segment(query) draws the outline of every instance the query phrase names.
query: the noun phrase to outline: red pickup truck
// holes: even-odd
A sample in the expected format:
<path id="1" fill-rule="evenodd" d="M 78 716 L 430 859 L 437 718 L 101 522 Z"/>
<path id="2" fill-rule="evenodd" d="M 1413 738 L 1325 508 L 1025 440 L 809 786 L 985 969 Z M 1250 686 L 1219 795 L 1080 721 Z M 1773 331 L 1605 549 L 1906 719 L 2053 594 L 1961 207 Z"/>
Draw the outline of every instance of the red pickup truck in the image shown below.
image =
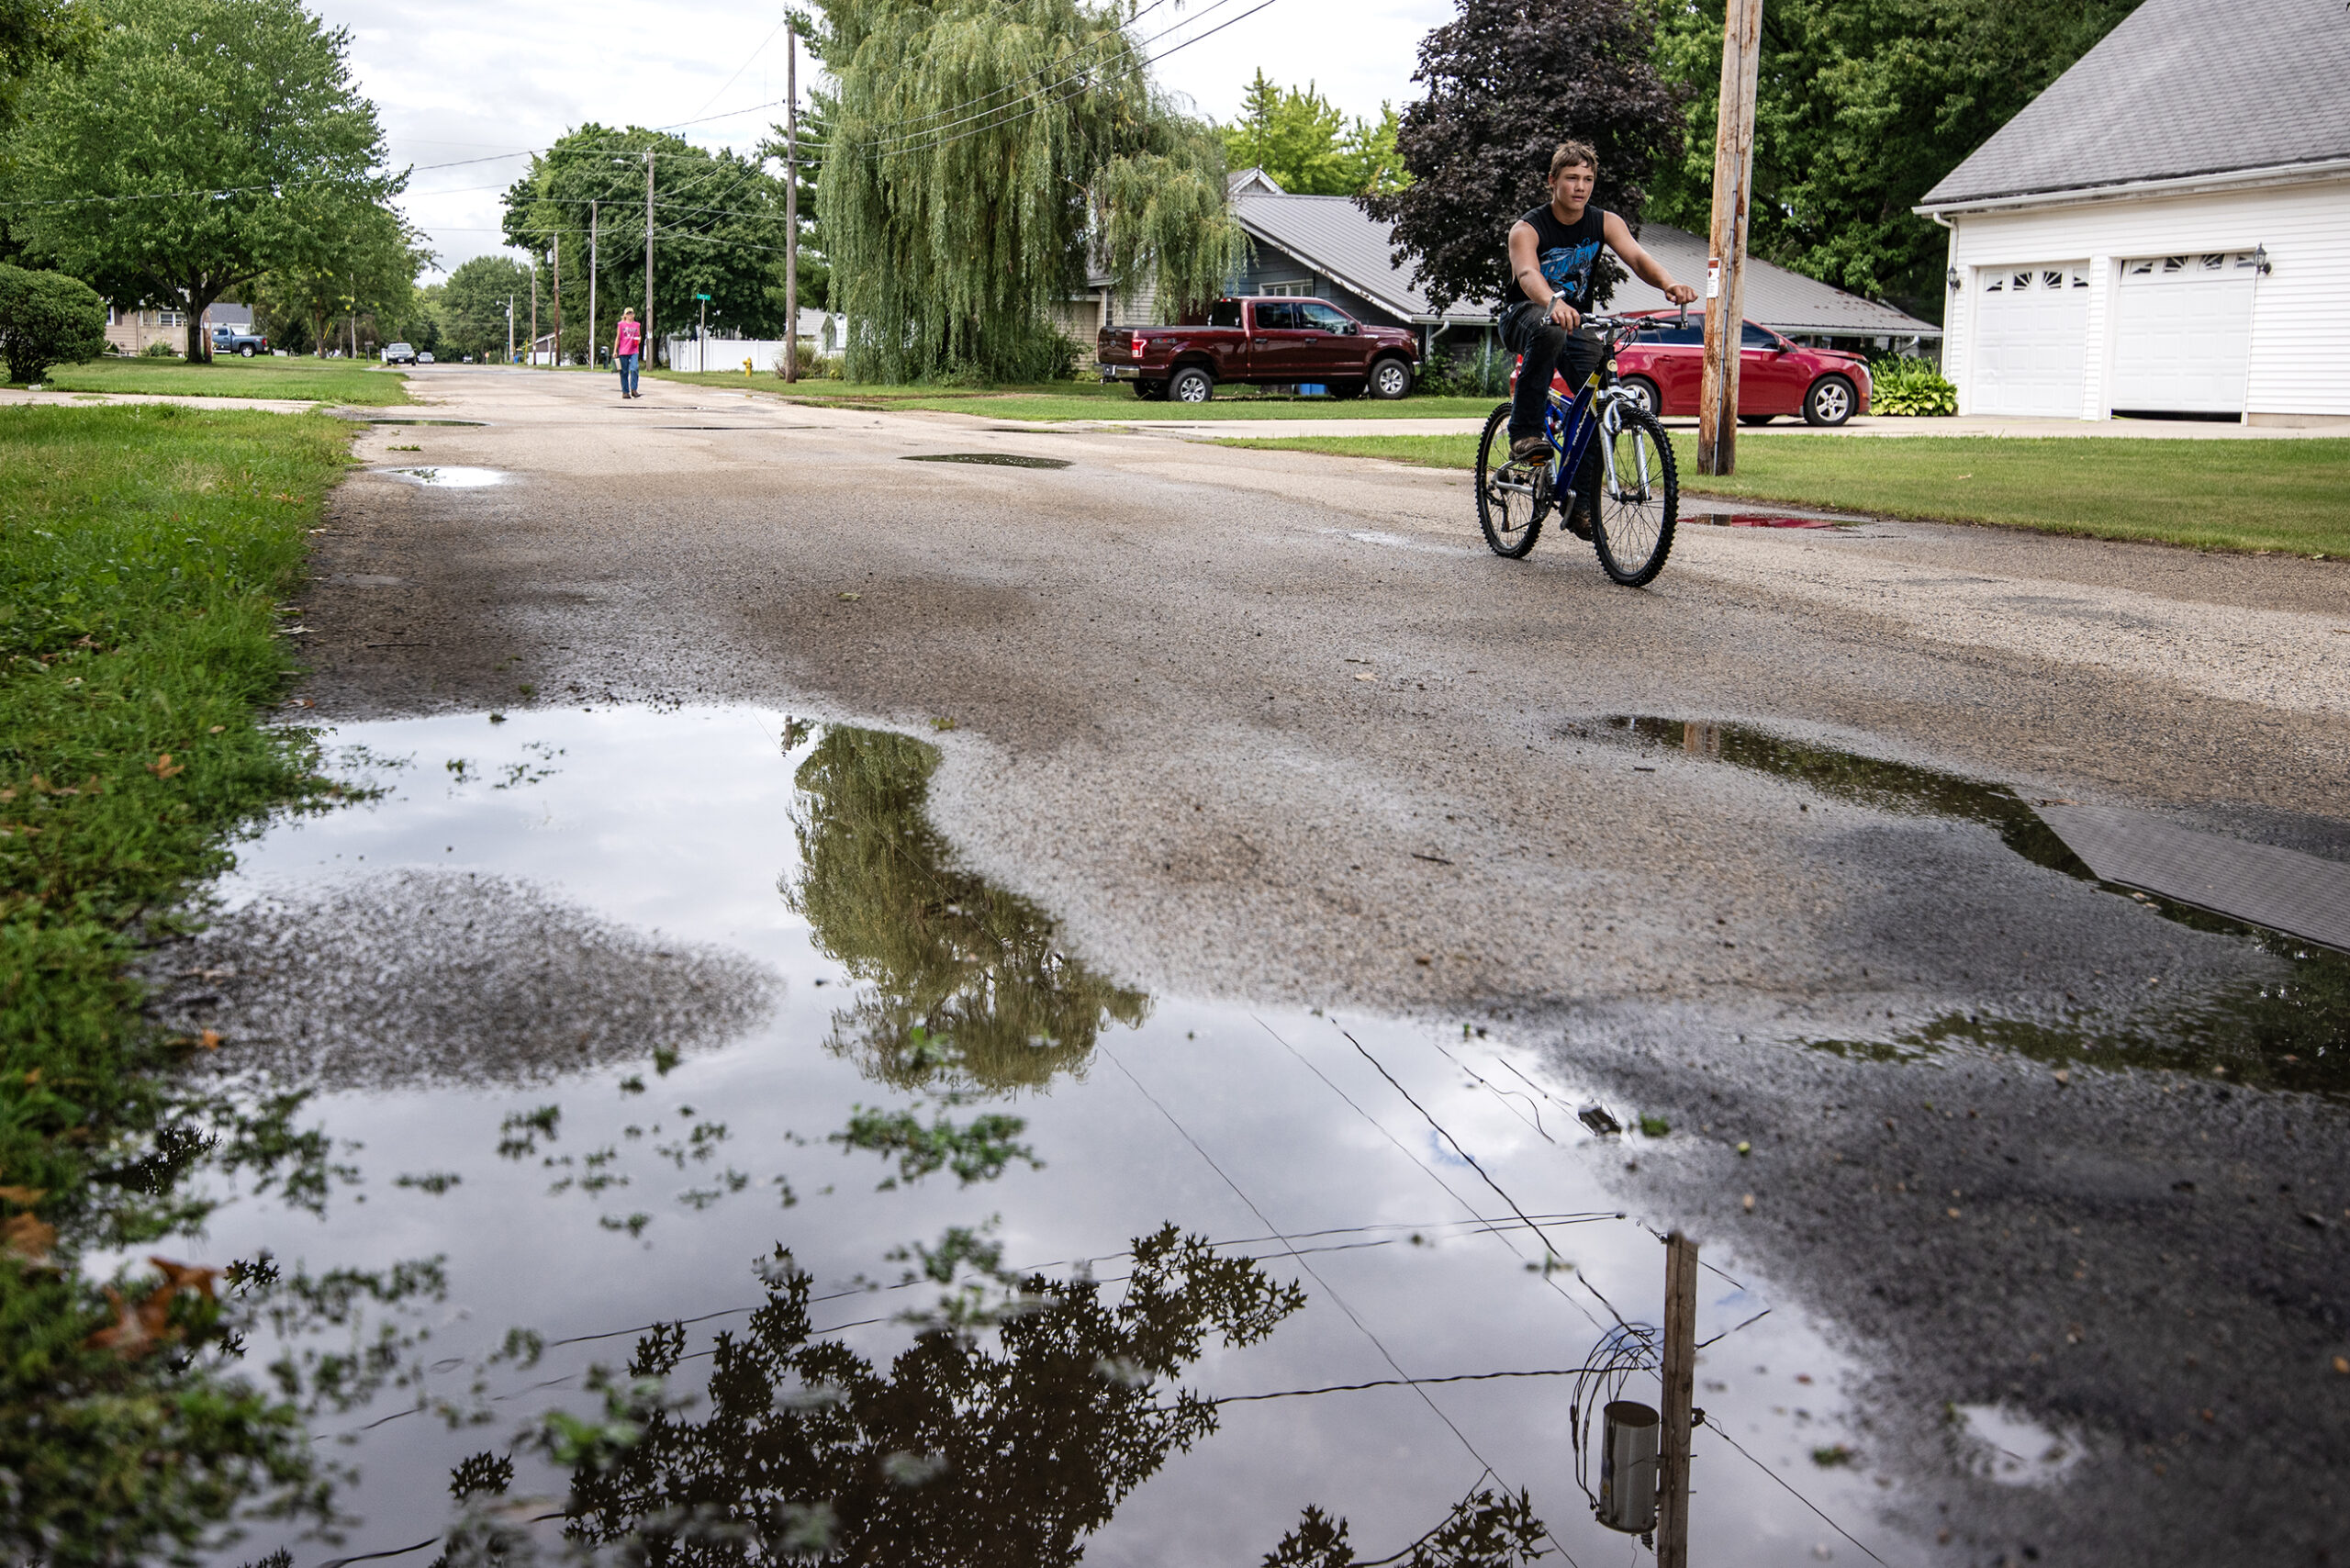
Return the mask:
<path id="1" fill-rule="evenodd" d="M 1366 325 L 1323 300 L 1289 297 L 1256 297 L 1217 300 L 1203 324 L 1156 327 L 1104 327 L 1098 336 L 1097 357 L 1102 380 L 1129 382 L 1138 397 L 1196 404 L 1209 399 L 1219 382 L 1324 386 L 1331 396 L 1399 398 L 1409 393 L 1420 364 L 1414 334 L 1399 329 Z"/>

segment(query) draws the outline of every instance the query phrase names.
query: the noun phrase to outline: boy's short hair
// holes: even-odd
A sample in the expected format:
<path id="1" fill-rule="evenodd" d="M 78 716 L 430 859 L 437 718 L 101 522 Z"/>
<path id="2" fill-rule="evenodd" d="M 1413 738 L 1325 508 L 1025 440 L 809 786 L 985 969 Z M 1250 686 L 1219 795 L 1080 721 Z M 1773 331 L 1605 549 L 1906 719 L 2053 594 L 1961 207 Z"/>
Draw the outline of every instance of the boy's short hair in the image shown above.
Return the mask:
<path id="1" fill-rule="evenodd" d="M 1561 169 L 1572 166 L 1590 167 L 1595 174 L 1598 165 L 1595 151 L 1586 142 L 1574 139 L 1559 142 L 1550 159 L 1549 178 L 1555 178 Z"/>

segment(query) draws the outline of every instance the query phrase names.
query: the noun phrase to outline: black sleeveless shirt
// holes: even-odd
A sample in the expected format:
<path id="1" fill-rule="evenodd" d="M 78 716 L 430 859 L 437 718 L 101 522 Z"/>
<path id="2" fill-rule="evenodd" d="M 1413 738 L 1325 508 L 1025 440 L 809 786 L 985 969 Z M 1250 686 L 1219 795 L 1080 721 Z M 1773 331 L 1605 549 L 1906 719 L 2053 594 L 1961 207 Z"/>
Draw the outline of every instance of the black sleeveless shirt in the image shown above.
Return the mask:
<path id="1" fill-rule="evenodd" d="M 1522 220 L 1535 228 L 1538 263 L 1545 280 L 1580 313 L 1591 308 L 1599 256 L 1603 245 L 1606 213 L 1595 204 L 1587 204 L 1580 219 L 1572 225 L 1561 222 L 1548 203 L 1523 215 Z M 1530 299 L 1505 262 L 1505 308 Z"/>

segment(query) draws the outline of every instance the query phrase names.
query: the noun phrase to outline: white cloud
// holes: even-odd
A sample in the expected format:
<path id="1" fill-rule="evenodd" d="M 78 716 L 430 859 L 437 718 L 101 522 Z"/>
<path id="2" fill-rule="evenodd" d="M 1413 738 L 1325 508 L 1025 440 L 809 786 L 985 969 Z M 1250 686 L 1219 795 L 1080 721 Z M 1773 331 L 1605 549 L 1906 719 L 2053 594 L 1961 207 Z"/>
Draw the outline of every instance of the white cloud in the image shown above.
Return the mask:
<path id="1" fill-rule="evenodd" d="M 523 157 L 435 167 L 543 146 L 580 123 L 667 125 L 782 99 L 786 54 L 776 5 L 678 0 L 658 6 L 606 0 L 309 0 L 326 22 L 351 29 L 351 62 L 360 88 L 377 104 L 395 162 L 418 167 L 402 206 L 431 236 L 443 268 L 498 249 L 498 195 L 526 166 Z M 1252 0 L 1163 0 L 1136 28 L 1146 38 L 1169 28 L 1154 47 L 1158 80 L 1212 117 L 1234 116 L 1244 86 L 1259 67 L 1284 85 L 1312 82 L 1348 114 L 1374 115 L 1381 101 L 1406 101 L 1420 37 L 1453 14 L 1450 0 L 1279 0 L 1254 15 Z M 681 129 L 702 145 L 750 148 L 781 112 L 765 108 Z"/>

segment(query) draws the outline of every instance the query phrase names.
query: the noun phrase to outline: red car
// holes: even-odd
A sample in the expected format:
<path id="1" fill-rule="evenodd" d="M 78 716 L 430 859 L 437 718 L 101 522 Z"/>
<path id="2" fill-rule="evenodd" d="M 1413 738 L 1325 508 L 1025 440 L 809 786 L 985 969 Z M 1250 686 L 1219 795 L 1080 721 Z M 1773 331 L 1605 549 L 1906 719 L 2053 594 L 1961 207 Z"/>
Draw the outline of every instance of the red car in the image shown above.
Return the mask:
<path id="1" fill-rule="evenodd" d="M 1739 418 L 1742 423 L 1760 426 L 1779 416 L 1798 414 L 1814 426 L 1838 426 L 1868 409 L 1872 386 L 1865 360 L 1839 351 L 1800 347 L 1752 320 L 1743 321 L 1739 386 Z M 1693 312 L 1683 324 L 1677 312 L 1651 312 L 1650 322 L 1618 351 L 1617 363 L 1619 383 L 1660 416 L 1695 416 L 1699 409 L 1704 319 Z"/>

